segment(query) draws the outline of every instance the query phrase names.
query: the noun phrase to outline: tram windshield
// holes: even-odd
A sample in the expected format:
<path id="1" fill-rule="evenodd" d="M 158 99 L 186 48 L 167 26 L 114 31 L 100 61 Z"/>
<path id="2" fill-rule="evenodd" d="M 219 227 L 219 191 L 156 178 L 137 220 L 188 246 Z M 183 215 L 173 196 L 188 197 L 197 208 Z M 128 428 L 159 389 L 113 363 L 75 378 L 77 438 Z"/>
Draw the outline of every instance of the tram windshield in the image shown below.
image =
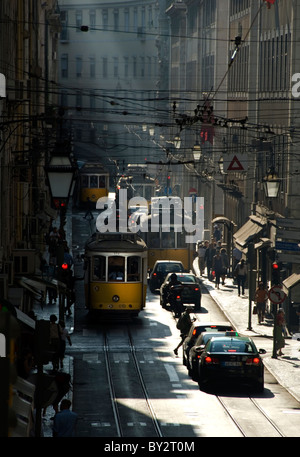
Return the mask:
<path id="1" fill-rule="evenodd" d="M 111 256 L 109 257 L 108 258 L 108 280 L 124 281 L 125 275 L 125 258 L 121 256 Z"/>
<path id="2" fill-rule="evenodd" d="M 140 275 L 141 277 L 141 258 L 137 256 L 129 256 L 127 259 L 127 280 L 130 281 L 139 281 L 141 280 Z"/>
<path id="3" fill-rule="evenodd" d="M 172 248 L 186 248 L 185 233 L 183 232 L 174 232 L 172 229 L 168 232 L 163 232 L 161 229 L 160 232 L 150 232 L 146 234 L 147 244 L 150 249 L 157 248 L 165 249 Z"/>
<path id="4" fill-rule="evenodd" d="M 90 186 L 88 187 L 93 188 L 98 188 L 98 176 L 90 176 Z"/>
<path id="5" fill-rule="evenodd" d="M 126 281 L 130 282 L 135 281 L 141 281 L 141 272 L 142 268 L 141 259 L 139 256 L 107 256 L 97 255 L 93 257 L 92 272 L 92 280 L 97 281 Z M 107 272 L 106 269 L 106 264 L 107 266 Z"/>

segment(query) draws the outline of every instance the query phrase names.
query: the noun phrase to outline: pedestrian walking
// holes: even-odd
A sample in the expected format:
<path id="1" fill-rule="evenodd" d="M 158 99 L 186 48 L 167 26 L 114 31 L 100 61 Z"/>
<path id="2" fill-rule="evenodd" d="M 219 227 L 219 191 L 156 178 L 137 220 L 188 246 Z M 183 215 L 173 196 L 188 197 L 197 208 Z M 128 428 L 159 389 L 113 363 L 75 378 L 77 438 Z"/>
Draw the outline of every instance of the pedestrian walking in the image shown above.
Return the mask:
<path id="1" fill-rule="evenodd" d="M 181 340 L 180 342 L 174 350 L 175 355 L 178 355 L 178 350 L 179 348 L 183 343 L 189 331 L 192 324 L 196 319 L 194 317 L 193 321 L 190 316 L 190 311 L 191 313 L 192 309 L 187 307 L 178 320 L 177 325 L 177 327 L 180 331 Z"/>
<path id="2" fill-rule="evenodd" d="M 215 223 L 214 228 L 213 236 L 216 242 L 220 241 L 222 237 L 222 234 L 220 229 L 218 225 L 216 224 Z"/>
<path id="3" fill-rule="evenodd" d="M 216 249 L 214 243 L 210 243 L 205 253 L 205 260 L 207 271 L 207 278 L 212 281 L 212 277 L 211 272 L 212 268 L 213 258 L 216 253 Z"/>
<path id="4" fill-rule="evenodd" d="M 205 267 L 205 257 L 206 247 L 202 241 L 200 244 L 199 242 L 197 253 L 198 251 L 198 264 L 201 277 L 204 273 Z"/>
<path id="5" fill-rule="evenodd" d="M 255 292 L 254 300 L 256 303 L 257 310 L 258 322 L 260 324 L 264 321 L 266 308 L 266 304 L 268 297 L 267 291 L 264 286 L 263 282 L 259 282 L 258 287 Z"/>
<path id="6" fill-rule="evenodd" d="M 60 411 L 56 414 L 54 418 L 53 429 L 53 437 L 75 437 L 76 430 L 76 426 L 78 419 L 77 413 L 70 411 L 71 401 L 67 399 L 62 399 L 60 406 Z"/>
<path id="7" fill-rule="evenodd" d="M 273 332 L 275 343 L 275 347 L 277 355 L 281 356 L 283 353 L 281 349 L 285 346 L 284 334 L 285 328 L 285 314 L 283 309 L 279 308 L 276 315 L 275 320 Z"/>
<path id="8" fill-rule="evenodd" d="M 59 367 L 59 359 L 61 340 L 61 330 L 59 324 L 56 323 L 58 317 L 53 314 L 51 315 L 50 316 L 50 349 L 53 354 L 52 358 L 53 370 L 57 371 Z"/>
<path id="9" fill-rule="evenodd" d="M 223 261 L 219 251 L 218 250 L 216 254 L 213 258 L 213 268 L 215 272 L 215 287 L 219 289 L 220 281 L 221 276 L 223 272 Z"/>
<path id="10" fill-rule="evenodd" d="M 228 271 L 229 265 L 229 261 L 226 249 L 224 248 L 221 249 L 221 254 L 223 265 L 223 269 L 221 277 L 222 279 L 222 285 L 226 284 L 225 283 L 225 279 Z"/>
<path id="11" fill-rule="evenodd" d="M 247 276 L 247 266 L 243 258 L 236 266 L 234 272 L 236 276 L 238 287 L 238 296 L 240 296 L 242 291 L 242 295 L 246 294 L 245 293 L 245 284 Z"/>
<path id="12" fill-rule="evenodd" d="M 63 366 L 63 362 L 65 355 L 66 346 L 66 342 L 68 341 L 70 346 L 72 345 L 71 339 L 67 329 L 66 330 L 65 322 L 61 320 L 60 322 L 59 320 L 59 324 L 61 332 L 60 352 L 59 356 L 60 362 L 60 367 L 62 370 Z"/>

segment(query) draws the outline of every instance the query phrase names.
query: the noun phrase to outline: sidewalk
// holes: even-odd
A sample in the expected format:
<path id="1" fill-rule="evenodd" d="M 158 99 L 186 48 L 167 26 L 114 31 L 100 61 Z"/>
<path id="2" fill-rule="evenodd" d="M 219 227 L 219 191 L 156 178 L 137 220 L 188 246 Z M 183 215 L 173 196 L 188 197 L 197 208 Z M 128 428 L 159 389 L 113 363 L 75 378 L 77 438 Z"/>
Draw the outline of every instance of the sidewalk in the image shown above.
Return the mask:
<path id="1" fill-rule="evenodd" d="M 250 318 L 250 328 L 249 325 L 249 302 L 248 291 L 246 288 L 246 295 L 239 297 L 237 291 L 237 286 L 233 284 L 232 278 L 226 278 L 225 285 L 220 285 L 220 289 L 216 289 L 214 282 L 208 280 L 206 276 L 201 277 L 199 273 L 198 262 L 197 257 L 193 264 L 194 273 L 201 278 L 203 286 L 205 287 L 229 320 L 235 328 L 237 332 L 245 336 L 254 337 L 260 336 L 267 338 L 271 343 L 271 349 L 263 358 L 265 367 L 269 370 L 281 385 L 285 388 L 300 402 L 300 342 L 296 338 L 300 338 L 300 334 L 295 334 L 290 338 L 285 338 L 285 348 L 283 349 L 284 355 L 277 358 L 272 358 L 273 324 L 273 316 L 267 316 L 263 324 L 258 324 L 257 316 L 252 314 Z"/>
<path id="2" fill-rule="evenodd" d="M 42 309 L 40 304 L 36 302 L 33 308 L 33 310 L 38 320 L 44 319 L 45 320 L 49 320 L 51 314 L 55 314 L 59 318 L 59 301 L 57 297 L 57 301 L 50 305 L 46 304 Z M 44 437 L 52 437 L 53 418 L 55 413 L 53 407 L 49 406 L 46 411 L 46 415 L 42 417 L 42 429 Z M 71 383 L 72 385 L 74 380 L 73 375 L 73 357 L 68 355 L 69 344 L 67 341 L 65 357 L 63 363 L 63 369 L 59 371 L 70 374 L 71 378 Z M 72 256 L 72 214 L 68 211 L 66 219 L 65 232 L 66 230 L 66 239 Z M 74 307 L 72 304 L 71 310 L 72 314 L 70 315 L 66 314 L 64 319 L 66 327 L 72 340 L 72 334 L 74 330 Z M 52 375 L 52 363 L 43 366 L 44 373 Z M 71 388 L 64 398 L 68 398 L 72 403 L 73 389 Z"/>

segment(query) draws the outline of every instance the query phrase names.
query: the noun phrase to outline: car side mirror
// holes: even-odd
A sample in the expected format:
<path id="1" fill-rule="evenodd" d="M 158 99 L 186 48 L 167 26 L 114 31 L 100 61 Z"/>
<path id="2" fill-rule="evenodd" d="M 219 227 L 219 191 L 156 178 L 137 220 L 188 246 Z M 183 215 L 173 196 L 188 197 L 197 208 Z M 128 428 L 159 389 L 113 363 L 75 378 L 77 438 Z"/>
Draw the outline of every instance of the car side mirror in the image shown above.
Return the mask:
<path id="1" fill-rule="evenodd" d="M 266 354 L 266 350 L 264 349 L 259 349 L 259 354 Z"/>

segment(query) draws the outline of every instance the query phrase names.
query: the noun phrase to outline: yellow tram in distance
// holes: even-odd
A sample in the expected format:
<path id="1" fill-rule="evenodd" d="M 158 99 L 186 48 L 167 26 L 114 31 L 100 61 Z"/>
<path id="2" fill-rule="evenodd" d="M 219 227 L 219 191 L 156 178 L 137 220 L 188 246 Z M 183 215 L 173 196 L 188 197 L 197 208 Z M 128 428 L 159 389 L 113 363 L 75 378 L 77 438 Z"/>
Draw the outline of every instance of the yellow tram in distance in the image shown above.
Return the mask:
<path id="1" fill-rule="evenodd" d="M 145 307 L 147 286 L 147 247 L 144 241 L 135 233 L 115 233 L 107 232 L 103 233 L 97 232 L 87 241 L 85 248 L 84 281 L 86 308 L 93 312 L 99 312 L 113 315 L 124 314 L 135 316 Z"/>
<path id="2" fill-rule="evenodd" d="M 117 192 L 121 189 L 127 189 L 127 199 L 129 200 L 134 197 L 141 197 L 147 201 L 148 206 L 150 206 L 152 197 L 154 197 L 156 193 L 156 183 L 155 179 L 150 176 L 147 171 L 147 164 L 128 164 L 127 169 L 127 173 L 119 177 L 117 184 Z"/>
<path id="3" fill-rule="evenodd" d="M 79 174 L 79 184 L 80 188 L 79 191 L 80 195 L 79 196 L 80 204 L 85 205 L 89 202 L 96 204 L 99 198 L 107 196 L 109 192 L 109 174 L 104 168 L 101 164 L 93 163 L 86 163 L 81 167 Z"/>

